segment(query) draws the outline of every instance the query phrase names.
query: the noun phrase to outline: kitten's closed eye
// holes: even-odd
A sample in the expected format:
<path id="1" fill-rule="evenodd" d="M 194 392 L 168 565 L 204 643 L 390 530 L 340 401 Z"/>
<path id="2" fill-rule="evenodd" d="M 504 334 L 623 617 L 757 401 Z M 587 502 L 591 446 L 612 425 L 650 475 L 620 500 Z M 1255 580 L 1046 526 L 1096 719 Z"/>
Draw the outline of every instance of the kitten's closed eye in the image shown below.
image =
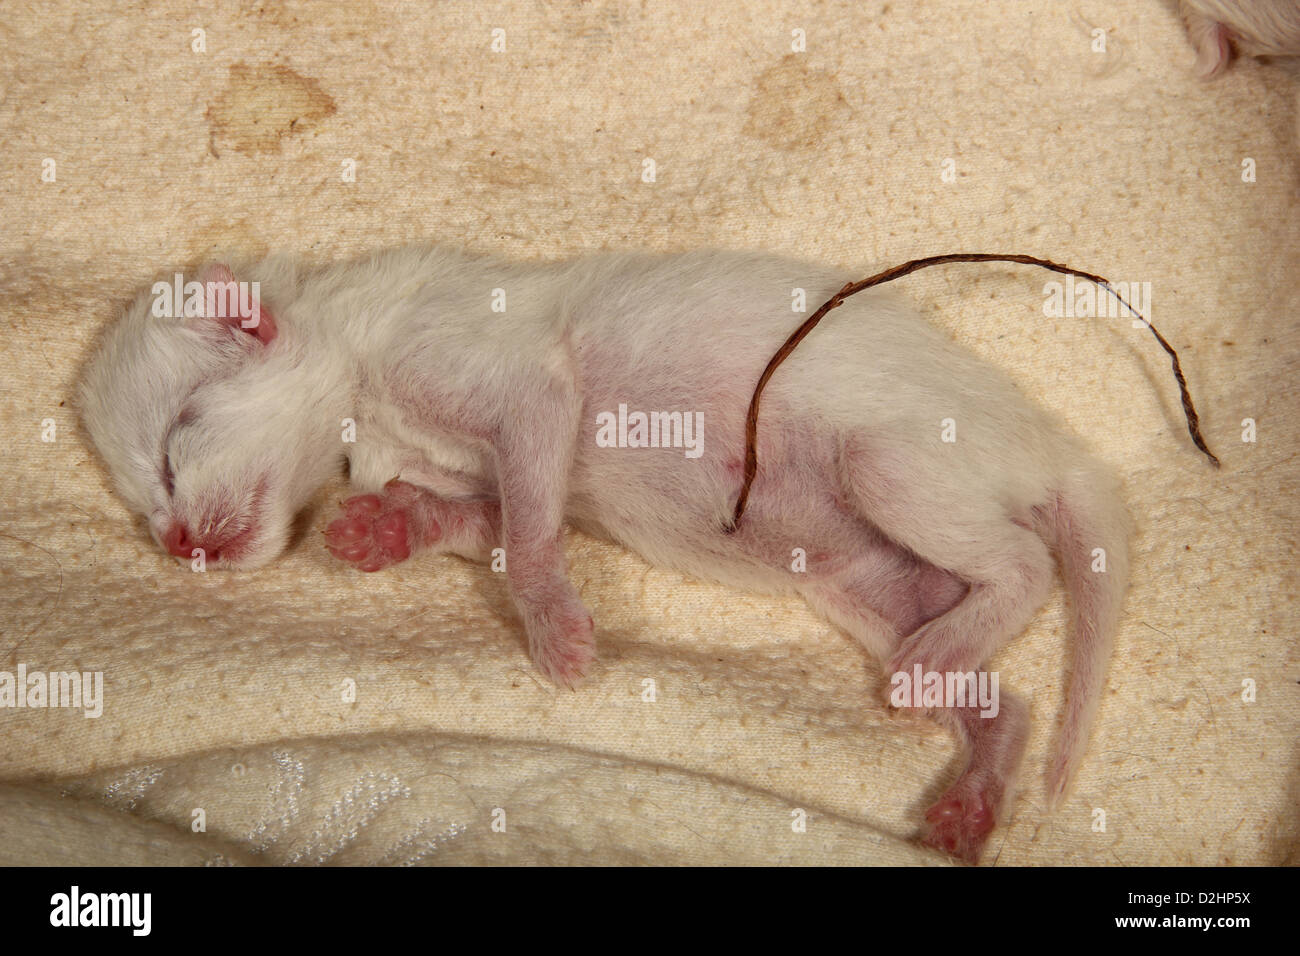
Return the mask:
<path id="1" fill-rule="evenodd" d="M 170 463 L 169 448 L 172 436 L 177 428 L 191 423 L 196 418 L 196 413 L 192 405 L 186 405 L 181 409 L 164 438 L 163 445 L 164 449 L 163 466 L 163 481 L 165 489 L 169 497 L 174 493 L 174 473 Z"/>

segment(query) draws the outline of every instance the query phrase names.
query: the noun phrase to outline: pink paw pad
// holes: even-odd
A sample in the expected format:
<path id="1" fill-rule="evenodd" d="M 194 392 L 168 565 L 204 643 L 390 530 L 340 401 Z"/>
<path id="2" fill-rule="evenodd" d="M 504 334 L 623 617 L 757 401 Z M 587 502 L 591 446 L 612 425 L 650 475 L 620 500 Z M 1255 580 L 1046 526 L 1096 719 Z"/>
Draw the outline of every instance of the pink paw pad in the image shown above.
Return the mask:
<path id="1" fill-rule="evenodd" d="M 373 494 L 352 497 L 342 504 L 343 516 L 331 523 L 325 532 L 328 550 L 337 557 L 353 564 L 363 571 L 376 571 L 408 558 L 411 553 L 409 518 L 406 504 Z"/>
<path id="2" fill-rule="evenodd" d="M 926 819 L 931 827 L 922 842 L 926 845 L 962 859 L 972 864 L 977 862 L 981 851 L 995 825 L 995 816 L 991 806 L 982 794 L 960 794 L 949 792 L 927 811 Z"/>

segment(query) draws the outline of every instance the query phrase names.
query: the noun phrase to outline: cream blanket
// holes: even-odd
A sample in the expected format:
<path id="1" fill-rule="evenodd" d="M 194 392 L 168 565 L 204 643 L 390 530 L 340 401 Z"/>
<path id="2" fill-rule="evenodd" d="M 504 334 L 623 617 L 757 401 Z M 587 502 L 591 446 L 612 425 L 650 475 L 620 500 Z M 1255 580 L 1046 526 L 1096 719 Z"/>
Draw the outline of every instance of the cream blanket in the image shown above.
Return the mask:
<path id="1" fill-rule="evenodd" d="M 1042 772 L 1061 706 L 1066 653 L 1062 591 L 992 665 L 1031 701 L 1034 729 L 1016 801 L 986 858 L 1000 863 L 1197 864 L 1298 862 L 1300 671 L 1295 639 L 1297 443 L 1297 87 L 1294 75 L 1250 61 L 1203 85 L 1176 17 L 1160 3 L 780 2 L 228 3 L 10 3 L 0 9 L 0 156 L 3 463 L 0 467 L 0 670 L 103 672 L 103 716 L 67 709 L 0 708 L 0 862 L 735 862 L 938 862 L 907 841 L 960 764 L 954 742 L 938 728 L 885 715 L 878 665 L 800 603 L 744 594 L 654 568 L 614 546 L 571 534 L 571 572 L 596 618 L 601 660 L 578 693 L 557 691 L 534 672 L 499 578 L 453 557 L 429 557 L 371 576 L 332 561 L 318 536 L 344 492 L 342 480 L 321 492 L 294 548 L 270 569 L 248 575 L 191 574 L 158 551 L 111 491 L 69 401 L 95 334 L 153 272 L 229 249 L 331 256 L 427 237 L 527 258 L 610 248 L 762 247 L 867 272 L 916 256 L 959 250 L 1033 253 L 1152 288 L 1151 318 L 1179 348 L 1222 470 L 1215 473 L 1189 445 L 1165 357 L 1125 319 L 1044 318 L 1043 271 L 1011 266 L 946 266 L 895 287 L 1064 419 L 1123 473 L 1137 521 L 1132 590 L 1091 749 L 1072 798 L 1054 815 L 1045 811 Z"/>

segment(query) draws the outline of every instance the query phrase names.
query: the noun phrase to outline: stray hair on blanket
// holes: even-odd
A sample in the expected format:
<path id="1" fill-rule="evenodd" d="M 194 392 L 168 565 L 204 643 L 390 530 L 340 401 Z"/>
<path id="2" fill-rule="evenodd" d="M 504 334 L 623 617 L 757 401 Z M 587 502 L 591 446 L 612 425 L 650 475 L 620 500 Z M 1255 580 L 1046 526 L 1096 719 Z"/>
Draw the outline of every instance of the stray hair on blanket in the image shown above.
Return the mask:
<path id="1" fill-rule="evenodd" d="M 751 487 L 757 471 L 757 425 L 761 394 L 775 371 L 826 314 L 843 303 L 845 299 L 869 288 L 900 278 L 927 267 L 953 262 L 1006 262 L 1033 265 L 1052 271 L 1091 281 L 1108 292 L 1130 313 L 1149 329 L 1161 347 L 1171 358 L 1173 372 L 1177 381 L 1190 436 L 1198 449 L 1218 468 L 1221 462 L 1208 448 L 1201 434 L 1199 417 L 1195 409 L 1177 353 L 1159 331 L 1127 302 L 1104 277 L 1028 255 L 1007 255 L 980 253 L 953 253 L 914 259 L 857 282 L 847 283 L 794 331 L 767 364 L 754 389 L 746 420 L 746 454 L 743 483 L 727 533 L 734 532 L 745 510 Z"/>

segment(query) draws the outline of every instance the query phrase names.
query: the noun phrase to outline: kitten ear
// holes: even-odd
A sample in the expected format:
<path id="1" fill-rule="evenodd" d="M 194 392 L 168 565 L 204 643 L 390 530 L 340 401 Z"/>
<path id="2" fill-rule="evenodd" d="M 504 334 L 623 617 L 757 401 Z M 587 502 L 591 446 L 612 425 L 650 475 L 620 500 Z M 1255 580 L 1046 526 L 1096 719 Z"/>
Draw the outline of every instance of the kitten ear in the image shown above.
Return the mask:
<path id="1" fill-rule="evenodd" d="M 205 292 L 205 315 L 220 323 L 257 338 L 263 345 L 269 344 L 277 336 L 277 327 L 273 314 L 257 295 L 241 288 L 229 267 L 223 264 L 210 264 L 201 270 L 199 280 L 203 285 Z"/>

